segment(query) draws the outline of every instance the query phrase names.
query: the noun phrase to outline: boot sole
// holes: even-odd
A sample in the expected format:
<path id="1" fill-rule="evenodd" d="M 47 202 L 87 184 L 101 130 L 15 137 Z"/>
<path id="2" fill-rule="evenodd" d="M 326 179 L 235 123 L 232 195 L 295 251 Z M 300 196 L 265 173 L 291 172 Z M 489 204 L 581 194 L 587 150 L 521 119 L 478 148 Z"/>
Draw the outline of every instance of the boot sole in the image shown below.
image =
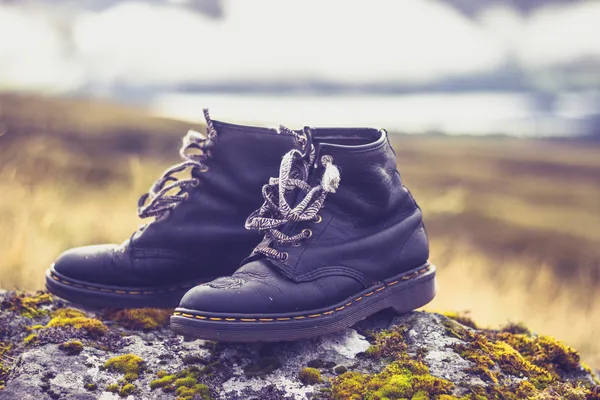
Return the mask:
<path id="1" fill-rule="evenodd" d="M 148 307 L 155 308 L 175 308 L 185 293 L 194 286 L 203 283 L 183 283 L 179 285 L 174 285 L 159 287 L 118 287 L 80 281 L 62 276 L 51 267 L 46 273 L 46 287 L 49 292 L 60 298 L 78 305 L 93 308 L 144 308 Z"/>
<path id="2" fill-rule="evenodd" d="M 185 336 L 209 340 L 236 342 L 269 342 L 307 339 L 343 330 L 384 309 L 393 308 L 398 314 L 403 314 L 426 305 L 434 298 L 436 291 L 435 266 L 431 264 L 426 264 L 419 268 L 402 274 L 384 281 L 335 305 L 322 309 L 299 313 L 250 315 L 234 314 L 227 315 L 177 308 L 171 318 L 171 328 L 174 332 Z"/>

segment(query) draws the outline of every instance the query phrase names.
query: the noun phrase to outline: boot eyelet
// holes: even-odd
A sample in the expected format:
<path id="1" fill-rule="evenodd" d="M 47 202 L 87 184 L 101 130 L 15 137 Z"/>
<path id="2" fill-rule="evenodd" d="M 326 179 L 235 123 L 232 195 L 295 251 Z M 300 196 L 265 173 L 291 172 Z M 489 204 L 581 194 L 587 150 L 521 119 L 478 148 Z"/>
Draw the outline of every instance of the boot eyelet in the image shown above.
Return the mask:
<path id="1" fill-rule="evenodd" d="M 290 255 L 286 252 L 282 253 L 282 254 L 280 258 L 281 261 L 284 262 L 288 260 L 289 256 Z"/>
<path id="2" fill-rule="evenodd" d="M 189 193 L 187 192 L 183 194 L 183 198 L 184 200 L 188 200 L 189 196 Z"/>
<path id="3" fill-rule="evenodd" d="M 323 218 L 319 215 L 317 215 L 315 220 L 314 223 L 318 224 L 322 222 Z"/>
<path id="4" fill-rule="evenodd" d="M 311 237 L 313 233 L 312 230 L 308 229 L 304 229 L 302 232 L 306 238 L 310 238 Z"/>
<path id="5" fill-rule="evenodd" d="M 205 173 L 209 171 L 210 170 L 209 166 L 204 165 L 200 168 L 200 172 L 203 173 Z"/>
<path id="6" fill-rule="evenodd" d="M 299 243 L 295 243 L 290 246 L 292 247 L 296 247 L 296 248 L 301 246 L 301 244 Z"/>
<path id="7" fill-rule="evenodd" d="M 192 179 L 192 181 L 191 186 L 194 187 L 198 187 L 200 184 L 200 180 L 196 178 Z"/>

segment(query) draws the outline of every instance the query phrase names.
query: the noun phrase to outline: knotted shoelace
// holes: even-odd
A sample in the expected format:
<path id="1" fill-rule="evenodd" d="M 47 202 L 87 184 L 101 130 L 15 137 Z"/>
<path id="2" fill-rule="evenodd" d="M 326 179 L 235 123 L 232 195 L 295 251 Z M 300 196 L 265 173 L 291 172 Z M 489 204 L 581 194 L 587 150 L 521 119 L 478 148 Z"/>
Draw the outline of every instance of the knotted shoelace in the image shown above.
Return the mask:
<path id="1" fill-rule="evenodd" d="M 315 161 L 315 150 L 311 140 L 298 141 L 309 148 L 303 152 L 295 148 L 288 152 L 283 158 L 280 165 L 279 177 L 270 179 L 268 184 L 263 186 L 262 191 L 264 202 L 260 209 L 253 212 L 247 219 L 245 225 L 246 229 L 266 231 L 265 236 L 281 245 L 298 245 L 300 241 L 311 236 L 312 232 L 306 228 L 297 234 L 291 236 L 284 233 L 278 229 L 289 223 L 313 221 L 318 220 L 317 214 L 322 207 L 328 194 L 336 191 L 340 182 L 340 174 L 338 169 L 333 163 L 333 158 L 328 155 L 322 156 L 320 160 L 325 169 L 319 186 L 312 187 L 307 183 L 310 171 Z M 254 249 L 254 254 L 260 253 L 268 257 L 283 261 L 287 259 L 287 253 L 275 249 L 268 245 L 260 244 Z M 296 189 L 298 189 L 305 193 L 304 198 L 293 208 L 288 202 L 285 195 Z M 288 129 L 281 127 L 281 132 Z M 307 131 L 308 137 L 310 139 L 310 131 Z"/>
<path id="2" fill-rule="evenodd" d="M 184 161 L 171 167 L 165 171 L 161 177 L 153 184 L 148 193 L 141 196 L 138 202 L 138 214 L 140 218 L 156 217 L 158 219 L 164 216 L 170 210 L 180 203 L 186 200 L 189 195 L 186 189 L 198 186 L 200 182 L 197 178 L 179 179 L 172 175 L 190 168 L 201 172 L 205 172 L 209 169 L 206 163 L 211 154 L 210 150 L 216 142 L 217 138 L 217 132 L 214 127 L 207 108 L 203 110 L 207 126 L 206 136 L 196 131 L 190 130 L 185 136 L 179 152 Z M 180 190 L 174 195 L 169 195 L 168 193 L 176 189 Z"/>

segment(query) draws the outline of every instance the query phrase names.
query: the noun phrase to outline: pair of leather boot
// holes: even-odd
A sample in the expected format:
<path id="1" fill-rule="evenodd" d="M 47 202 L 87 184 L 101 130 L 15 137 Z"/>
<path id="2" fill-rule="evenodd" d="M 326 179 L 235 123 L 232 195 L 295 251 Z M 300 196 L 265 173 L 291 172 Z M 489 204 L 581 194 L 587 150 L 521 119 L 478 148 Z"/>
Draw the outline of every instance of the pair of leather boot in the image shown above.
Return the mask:
<path id="1" fill-rule="evenodd" d="M 392 308 L 401 314 L 425 305 L 435 296 L 435 267 L 428 262 L 429 247 L 420 209 L 401 179 L 396 167 L 396 158 L 385 131 L 371 128 L 306 128 L 300 131 L 242 126 L 211 120 L 206 110 L 207 136 L 194 131 L 186 135 L 180 152 L 184 162 L 170 168 L 139 201 L 139 217 L 153 219 L 120 245 L 101 245 L 76 248 L 64 252 L 47 272 L 46 284 L 49 291 L 69 301 L 86 306 L 106 308 L 177 307 L 171 319 L 172 330 L 187 336 L 226 341 L 272 341 L 308 338 L 341 330 L 383 309 Z M 189 179 L 177 179 L 172 175 L 185 170 L 191 170 Z"/>

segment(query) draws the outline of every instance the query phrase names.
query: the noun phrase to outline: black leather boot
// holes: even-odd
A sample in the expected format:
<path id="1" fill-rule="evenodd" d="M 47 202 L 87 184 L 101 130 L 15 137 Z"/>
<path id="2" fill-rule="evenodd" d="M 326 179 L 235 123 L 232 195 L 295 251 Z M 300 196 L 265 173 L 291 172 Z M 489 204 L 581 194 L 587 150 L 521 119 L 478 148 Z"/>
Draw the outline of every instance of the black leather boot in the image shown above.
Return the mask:
<path id="1" fill-rule="evenodd" d="M 92 307 L 175 307 L 186 291 L 197 284 L 234 273 L 239 264 L 260 241 L 260 237 L 244 228 L 244 222 L 249 214 L 262 204 L 261 188 L 270 176 L 276 175 L 282 156 L 295 146 L 296 138 L 290 130 L 283 133 L 273 129 L 241 126 L 211 120 L 205 110 L 207 121 L 207 137 L 191 130 L 185 137 L 180 152 L 184 162 L 170 168 L 140 200 L 138 212 L 141 218 L 155 218 L 122 244 L 88 246 L 68 250 L 60 256 L 46 274 L 46 285 L 49 291 L 69 301 Z M 191 179 L 175 179 L 172 174 L 190 169 Z"/>
<path id="2" fill-rule="evenodd" d="M 427 304 L 435 296 L 435 267 L 428 263 L 429 248 L 421 211 L 402 182 L 396 167 L 396 158 L 385 131 L 373 129 L 312 129 L 314 146 L 311 146 L 311 130 L 305 128 L 307 147 L 313 151 L 291 150 L 282 160 L 278 179 L 273 179 L 263 189 L 264 205 L 247 219 L 247 228 L 266 232 L 263 240 L 234 274 L 193 288 L 182 299 L 171 320 L 172 329 L 179 334 L 206 339 L 228 341 L 276 341 L 308 338 L 341 330 L 387 307 L 404 313 Z"/>

